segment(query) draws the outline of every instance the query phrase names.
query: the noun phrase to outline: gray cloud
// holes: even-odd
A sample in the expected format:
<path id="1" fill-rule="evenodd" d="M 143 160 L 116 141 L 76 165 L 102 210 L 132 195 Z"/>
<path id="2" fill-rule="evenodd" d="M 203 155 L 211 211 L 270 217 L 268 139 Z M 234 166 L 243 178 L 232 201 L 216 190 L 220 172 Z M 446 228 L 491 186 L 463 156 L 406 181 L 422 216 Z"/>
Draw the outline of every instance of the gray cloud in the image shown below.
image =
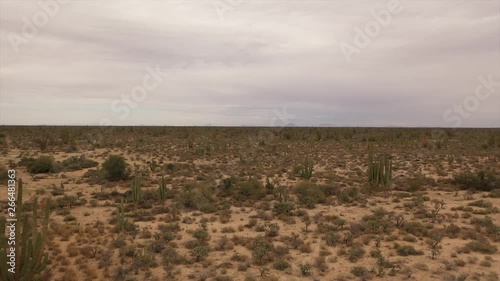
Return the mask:
<path id="1" fill-rule="evenodd" d="M 363 28 L 372 18 L 371 12 L 385 8 L 388 1 L 245 1 L 219 18 L 212 5 L 213 1 L 68 1 L 28 43 L 19 45 L 19 53 L 14 52 L 9 38 L 13 33 L 21 34 L 24 18 L 31 19 L 40 9 L 38 1 L 2 1 L 0 35 L 0 124 L 98 124 L 102 118 L 109 118 L 114 124 L 189 125 L 271 125 L 273 117 L 272 109 L 285 107 L 295 118 L 291 122 L 298 125 L 371 126 L 451 126 L 443 118 L 443 113 L 474 93 L 479 77 L 492 74 L 500 81 L 500 3 L 496 1 L 401 1 L 403 12 L 392 17 L 392 22 L 364 49 L 348 63 L 338 45 L 342 42 L 353 44 L 356 27 Z M 148 67 L 157 67 L 170 74 L 125 118 L 111 109 L 112 102 L 130 93 L 133 88 L 141 84 Z M 462 126 L 500 127 L 500 87 L 463 121 Z"/>

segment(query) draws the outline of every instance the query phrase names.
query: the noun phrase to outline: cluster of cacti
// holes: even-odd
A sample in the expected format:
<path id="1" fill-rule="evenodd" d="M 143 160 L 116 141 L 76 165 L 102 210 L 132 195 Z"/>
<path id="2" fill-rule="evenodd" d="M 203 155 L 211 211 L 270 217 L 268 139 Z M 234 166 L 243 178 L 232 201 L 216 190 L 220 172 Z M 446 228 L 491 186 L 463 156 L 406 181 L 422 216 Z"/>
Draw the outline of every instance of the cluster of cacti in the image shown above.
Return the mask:
<path id="1" fill-rule="evenodd" d="M 305 179 L 309 179 L 312 177 L 313 169 L 313 162 L 309 160 L 308 156 L 303 164 L 300 167 L 299 173 L 300 171 L 300 176 Z"/>
<path id="2" fill-rule="evenodd" d="M 133 180 L 131 190 L 132 188 L 132 199 L 134 203 L 138 203 L 141 199 L 142 194 L 141 191 L 141 185 L 139 177 L 137 177 Z"/>
<path id="3" fill-rule="evenodd" d="M 167 190 L 167 185 L 165 176 L 163 176 L 159 185 L 159 193 L 161 200 L 165 200 L 168 188 Z"/>
<path id="4" fill-rule="evenodd" d="M 373 152 L 371 147 L 369 152 L 368 167 L 368 180 L 370 184 L 375 187 L 382 185 L 385 187 L 389 186 L 392 178 L 392 161 L 386 156 L 382 156 L 377 159 L 374 159 Z"/>
<path id="5" fill-rule="evenodd" d="M 48 253 L 44 253 L 44 249 L 50 210 L 50 200 L 47 200 L 44 213 L 44 220 L 41 231 L 37 228 L 38 214 L 38 208 L 36 197 L 33 203 L 33 214 L 31 218 L 26 214 L 22 213 L 23 209 L 22 194 L 23 196 L 22 180 L 18 180 L 17 197 L 16 220 L 15 240 L 9 240 L 10 235 L 6 235 L 7 220 L 6 217 L 0 217 L 0 272 L 1 280 L 10 281 L 28 281 L 37 280 L 40 274 L 46 267 L 48 260 Z M 16 258 L 14 271 L 11 269 L 10 260 L 7 255 L 11 248 L 15 248 L 15 256 Z M 8 241 L 15 241 L 15 245 L 13 245 Z"/>

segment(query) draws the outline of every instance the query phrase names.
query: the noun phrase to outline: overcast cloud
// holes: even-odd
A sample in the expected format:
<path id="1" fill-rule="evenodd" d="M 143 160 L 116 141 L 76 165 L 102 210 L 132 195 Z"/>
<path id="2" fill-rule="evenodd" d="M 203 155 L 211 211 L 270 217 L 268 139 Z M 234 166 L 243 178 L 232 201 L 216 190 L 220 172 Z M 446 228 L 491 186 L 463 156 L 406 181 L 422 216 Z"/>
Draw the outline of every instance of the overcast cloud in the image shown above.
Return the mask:
<path id="1" fill-rule="evenodd" d="M 364 29 L 365 24 L 373 20 L 372 11 L 386 10 L 388 1 L 317 1 L 305 0 L 261 1 L 243 0 L 221 16 L 213 6 L 225 7 L 226 0 L 161 1 L 96 1 L 68 0 L 27 42 L 19 43 L 17 53 L 13 45 L 13 35 L 23 36 L 23 17 L 32 22 L 34 15 L 42 10 L 39 4 L 56 0 L 25 1 L 1 0 L 0 69 L 0 124 L 99 124 L 104 118 L 115 125 L 273 125 L 273 109 L 284 110 L 295 117 L 288 120 L 298 126 L 452 126 L 457 123 L 442 118 L 446 111 L 474 96 L 480 77 L 493 77 L 493 91 L 464 117 L 455 112 L 448 114 L 449 118 L 460 118 L 461 127 L 500 127 L 500 1 L 472 1 L 401 0 L 402 12 L 393 15 L 390 23 L 348 62 L 340 47 L 341 43 L 354 44 L 355 28 Z M 127 113 L 117 110 L 123 95 L 129 95 L 134 87 L 142 85 L 148 67 L 154 69 L 158 67 L 170 75 L 161 77 L 157 87 L 148 91 L 146 98 Z"/>

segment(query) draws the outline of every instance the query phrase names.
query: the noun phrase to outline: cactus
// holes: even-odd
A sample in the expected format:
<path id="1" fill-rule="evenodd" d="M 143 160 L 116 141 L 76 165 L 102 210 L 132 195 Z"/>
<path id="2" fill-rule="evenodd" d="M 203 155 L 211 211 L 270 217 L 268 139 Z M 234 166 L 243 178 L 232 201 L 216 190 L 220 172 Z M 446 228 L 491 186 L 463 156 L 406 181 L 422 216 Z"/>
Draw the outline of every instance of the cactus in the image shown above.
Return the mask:
<path id="1" fill-rule="evenodd" d="M 50 200 L 48 199 L 45 206 L 44 215 L 44 220 L 41 231 L 37 228 L 38 214 L 37 197 L 34 198 L 33 207 L 33 214 L 31 218 L 26 214 L 23 214 L 23 204 L 22 200 L 23 192 L 22 180 L 20 178 L 18 182 L 17 199 L 16 201 L 17 205 L 16 214 L 15 245 L 10 245 L 6 232 L 7 221 L 6 217 L 0 217 L 0 246 L 0 272 L 1 280 L 10 281 L 28 281 L 37 280 L 40 274 L 46 267 L 48 259 L 48 253 L 44 253 L 44 248 L 48 225 L 50 210 Z M 15 248 L 16 260 L 16 266 L 13 274 L 10 270 L 10 266 L 7 262 L 7 254 L 10 248 Z"/>
<path id="2" fill-rule="evenodd" d="M 392 161 L 386 156 L 379 157 L 379 159 L 374 159 L 372 148 L 370 147 L 368 163 L 368 181 L 372 187 L 377 187 L 381 185 L 385 187 L 389 187 L 392 177 Z"/>
<path id="3" fill-rule="evenodd" d="M 159 186 L 159 191 L 160 197 L 162 201 L 166 199 L 167 189 L 168 191 L 167 187 L 166 180 L 165 176 L 163 176 L 161 182 Z"/>
<path id="4" fill-rule="evenodd" d="M 300 166 L 300 176 L 305 179 L 309 179 L 312 177 L 313 169 L 313 162 L 309 160 L 309 157 L 307 157 L 305 161 L 305 163 Z"/>
<path id="5" fill-rule="evenodd" d="M 122 197 L 120 205 L 118 208 L 118 222 L 120 230 L 121 231 L 123 231 L 125 227 L 126 223 L 126 220 L 124 212 L 124 201 Z"/>
<path id="6" fill-rule="evenodd" d="M 289 200 L 289 196 L 288 189 L 286 187 L 280 186 L 275 194 L 275 196 L 279 202 L 288 202 Z"/>
<path id="7" fill-rule="evenodd" d="M 265 186 L 266 190 L 270 191 L 274 190 L 275 185 L 273 181 L 272 182 L 268 176 L 266 180 L 266 184 Z"/>
<path id="8" fill-rule="evenodd" d="M 132 188 L 131 186 L 132 192 L 132 196 L 133 202 L 137 204 L 141 199 L 141 189 L 140 180 L 137 176 L 132 183 Z"/>

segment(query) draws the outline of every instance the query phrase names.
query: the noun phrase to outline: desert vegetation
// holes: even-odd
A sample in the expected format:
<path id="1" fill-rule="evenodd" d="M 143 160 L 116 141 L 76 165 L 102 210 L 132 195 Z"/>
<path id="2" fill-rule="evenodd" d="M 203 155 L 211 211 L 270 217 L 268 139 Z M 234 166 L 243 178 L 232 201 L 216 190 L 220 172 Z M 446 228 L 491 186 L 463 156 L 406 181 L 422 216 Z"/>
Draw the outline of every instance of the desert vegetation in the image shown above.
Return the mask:
<path id="1" fill-rule="evenodd" d="M 16 238 L 19 253 L 25 253 L 18 261 L 19 271 L 15 278 L 7 273 L 4 260 L 8 240 L 4 217 L 0 221 L 0 254 L 0 280 L 53 281 L 104 280 L 136 281 L 149 280 L 357 280 L 499 280 L 500 269 L 500 129 L 304 128 L 132 127 L 0 127 L 0 181 L 6 186 L 8 170 L 15 169 L 18 181 L 17 211 L 20 225 Z M 0 203 L 4 216 L 8 206 L 7 192 L 1 192 Z"/>

